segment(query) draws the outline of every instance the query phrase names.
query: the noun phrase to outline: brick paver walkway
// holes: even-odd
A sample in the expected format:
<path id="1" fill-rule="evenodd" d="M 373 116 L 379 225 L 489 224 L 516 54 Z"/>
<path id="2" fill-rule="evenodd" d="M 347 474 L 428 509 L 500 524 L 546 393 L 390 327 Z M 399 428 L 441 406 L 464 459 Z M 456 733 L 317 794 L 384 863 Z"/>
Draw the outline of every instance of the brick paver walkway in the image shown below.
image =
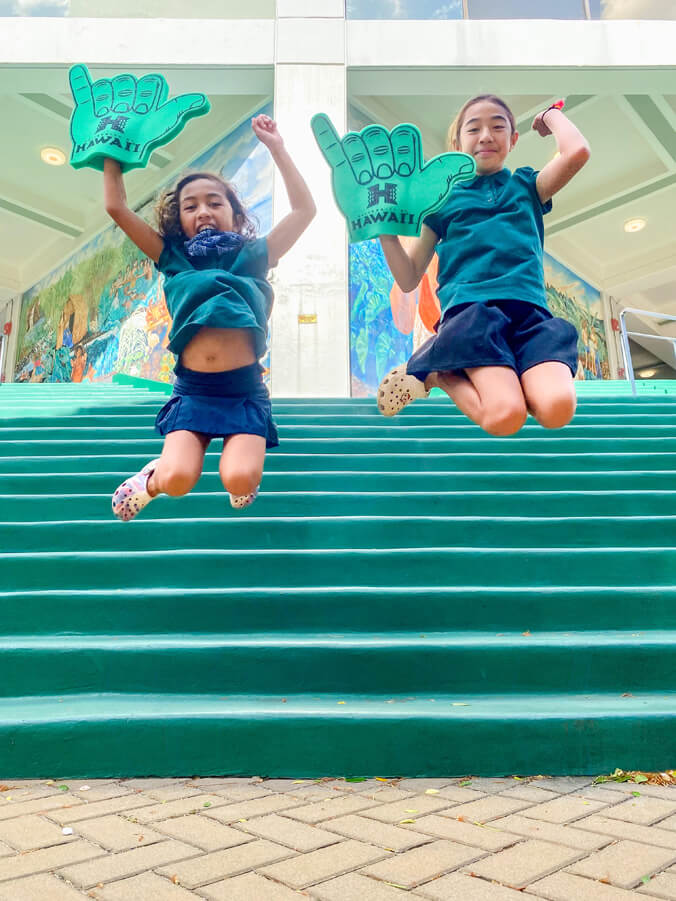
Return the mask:
<path id="1" fill-rule="evenodd" d="M 413 779 L 348 782 L 337 779 L 314 781 L 216 778 L 67 781 L 8 781 L 0 786 L 0 901 L 76 901 L 85 897 L 109 901 L 292 901 L 305 897 L 319 901 L 400 901 L 406 898 L 433 901 L 512 901 L 529 897 L 559 901 L 625 901 L 630 898 L 676 899 L 676 789 L 627 783 L 593 786 L 591 778 L 537 778 L 531 779 Z"/>

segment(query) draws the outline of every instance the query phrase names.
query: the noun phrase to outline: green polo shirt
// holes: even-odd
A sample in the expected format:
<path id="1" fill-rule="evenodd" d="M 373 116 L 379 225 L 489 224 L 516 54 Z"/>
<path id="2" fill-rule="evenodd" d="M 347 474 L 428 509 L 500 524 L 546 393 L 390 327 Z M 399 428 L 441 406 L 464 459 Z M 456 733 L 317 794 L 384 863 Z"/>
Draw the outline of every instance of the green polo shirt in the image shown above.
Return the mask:
<path id="1" fill-rule="evenodd" d="M 246 241 L 238 251 L 217 256 L 199 257 L 188 257 L 181 243 L 166 239 L 156 268 L 165 276 L 164 289 L 168 310 L 172 319 L 172 327 L 169 337 L 169 350 L 178 356 L 202 327 L 227 328 L 246 328 L 252 331 L 256 355 L 260 359 L 266 352 L 268 320 L 272 309 L 273 291 L 266 277 L 269 269 L 267 244 L 265 237 Z"/>
<path id="2" fill-rule="evenodd" d="M 423 221 L 440 238 L 436 248 L 438 258 L 438 293 L 443 313 L 451 307 L 461 304 L 502 300 L 520 300 L 547 308 L 543 269 L 544 215 L 552 209 L 551 199 L 545 205 L 540 201 L 536 188 L 537 172 L 529 167 L 520 167 L 513 174 L 506 168 L 491 175 L 477 176 L 472 180 L 457 183 L 444 206 Z"/>

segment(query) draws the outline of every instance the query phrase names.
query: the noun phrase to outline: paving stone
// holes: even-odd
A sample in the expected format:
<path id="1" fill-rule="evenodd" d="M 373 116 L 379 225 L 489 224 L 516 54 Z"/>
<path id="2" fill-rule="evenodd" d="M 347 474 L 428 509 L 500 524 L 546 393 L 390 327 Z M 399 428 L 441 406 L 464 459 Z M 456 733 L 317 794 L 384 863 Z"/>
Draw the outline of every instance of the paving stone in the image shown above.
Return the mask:
<path id="1" fill-rule="evenodd" d="M 94 896 L 101 901 L 195 901 L 195 895 L 178 885 L 173 884 L 169 879 L 148 872 L 133 877 L 110 883 L 101 889 L 97 889 Z"/>
<path id="2" fill-rule="evenodd" d="M 153 824 L 156 829 L 177 839 L 200 848 L 205 851 L 213 851 L 236 846 L 252 840 L 251 836 L 218 822 L 206 816 L 193 814 L 157 822 Z"/>
<path id="3" fill-rule="evenodd" d="M 312 898 L 321 901 L 404 901 L 411 898 L 410 893 L 374 880 L 362 875 L 351 873 L 309 888 L 307 893 Z"/>
<path id="4" fill-rule="evenodd" d="M 580 831 L 573 827 L 555 824 L 528 818 L 522 815 L 512 815 L 492 821 L 492 826 L 513 834 L 563 845 L 573 848 L 590 852 L 601 848 L 610 843 L 612 839 L 607 835 L 602 835 L 593 834 L 595 830 L 587 832 Z"/>
<path id="5" fill-rule="evenodd" d="M 676 874 L 672 873 L 662 873 L 651 879 L 649 883 L 639 886 L 636 891 L 640 893 L 654 897 L 665 899 L 668 901 L 676 901 Z"/>
<path id="6" fill-rule="evenodd" d="M 221 776 L 219 777 L 195 777 L 187 781 L 186 785 L 202 789 L 206 788 L 210 790 L 217 787 L 223 789 L 228 787 L 237 788 L 242 788 L 253 785 L 252 777 L 233 777 Z"/>
<path id="7" fill-rule="evenodd" d="M 110 851 L 124 851 L 165 840 L 165 836 L 145 826 L 132 822 L 118 815 L 109 815 L 109 816 L 83 821 L 74 828 L 77 834 L 95 842 Z"/>
<path id="8" fill-rule="evenodd" d="M 529 895 L 535 894 L 537 898 L 547 899 L 547 901 L 636 901 L 636 893 L 563 872 L 559 872 L 533 883 L 524 890 Z"/>
<path id="9" fill-rule="evenodd" d="M 523 893 L 465 874 L 452 873 L 417 888 L 415 895 L 433 901 L 523 901 L 524 897 Z"/>
<path id="10" fill-rule="evenodd" d="M 141 790 L 167 787 L 172 784 L 179 784 L 185 781 L 177 778 L 161 778 L 153 777 L 151 778 L 135 778 L 125 779 L 121 781 L 121 785 L 133 789 L 139 789 Z"/>
<path id="11" fill-rule="evenodd" d="M 413 792 L 406 791 L 393 787 L 386 786 L 375 789 L 371 791 L 359 793 L 359 796 L 368 798 L 379 803 L 390 803 L 407 800 L 414 796 Z"/>
<path id="12" fill-rule="evenodd" d="M 567 795 L 557 799 L 527 808 L 523 811 L 523 815 L 528 817 L 562 825 L 577 820 L 608 807 L 604 802 L 586 799 L 576 795 Z"/>
<path id="13" fill-rule="evenodd" d="M 198 812 L 202 813 L 208 810 L 224 806 L 228 803 L 226 799 L 214 794 L 200 794 L 159 804 L 155 804 L 149 807 L 145 807 L 134 815 L 138 822 L 145 824 Z"/>
<path id="14" fill-rule="evenodd" d="M 187 860 L 157 869 L 158 874 L 171 877 L 176 876 L 182 886 L 191 889 L 229 877 L 241 874 L 291 856 L 295 853 L 283 846 L 264 840 L 256 840 L 234 848 L 208 853 L 192 860 Z"/>
<path id="15" fill-rule="evenodd" d="M 0 821 L 31 814 L 40 814 L 46 811 L 54 811 L 58 809 L 68 809 L 72 810 L 83 803 L 80 798 L 73 797 L 68 793 L 59 793 L 58 795 L 21 802 L 8 801 L 0 797 Z"/>
<path id="16" fill-rule="evenodd" d="M 107 882 L 135 875 L 149 869 L 160 866 L 174 860 L 178 861 L 199 854 L 199 849 L 173 840 L 168 840 L 132 850 L 61 868 L 57 873 L 80 888 L 88 889 L 102 882 Z"/>
<path id="17" fill-rule="evenodd" d="M 14 880 L 9 884 L 0 884 L 0 901 L 82 901 L 83 897 L 81 893 L 56 877 L 49 874 L 41 874 L 22 879 Z"/>
<path id="18" fill-rule="evenodd" d="M 564 777 L 548 777 L 541 779 L 533 780 L 533 784 L 545 790 L 552 791 L 558 794 L 564 794 L 579 791 L 593 783 L 593 777 Z"/>
<path id="19" fill-rule="evenodd" d="M 478 777 L 465 780 L 461 780 L 461 782 L 470 782 L 466 787 L 484 794 L 496 794 L 504 792 L 515 785 L 519 784 L 519 780 L 509 777 L 490 778 Z"/>
<path id="20" fill-rule="evenodd" d="M 606 790 L 629 795 L 637 792 L 642 796 L 647 796 L 676 801 L 676 785 L 667 786 L 653 785 L 646 783 L 639 784 L 630 782 L 621 783 L 609 782 L 607 783 L 602 783 L 602 787 Z"/>
<path id="21" fill-rule="evenodd" d="M 103 856 L 104 852 L 99 848 L 83 840 L 79 840 L 74 842 L 46 849 L 37 850 L 9 858 L 0 859 L 0 881 L 15 879 L 30 875 L 53 870 L 63 866 Z"/>
<path id="22" fill-rule="evenodd" d="M 347 840 L 335 845 L 289 859 L 260 869 L 261 873 L 287 885 L 294 889 L 303 889 L 311 885 L 322 882 L 359 868 L 368 864 L 393 857 L 392 853 L 376 847 L 355 841 Z"/>
<path id="23" fill-rule="evenodd" d="M 492 880 L 516 889 L 521 889 L 533 882 L 551 873 L 580 859 L 584 854 L 574 849 L 537 840 L 528 840 L 472 865 L 472 872 L 487 879 Z"/>
<path id="24" fill-rule="evenodd" d="M 101 780 L 86 780 L 67 780 L 64 782 L 59 782 L 58 785 L 67 785 L 69 789 L 68 795 L 80 798 L 87 803 L 104 800 L 131 794 L 132 790 L 117 782 Z"/>
<path id="25" fill-rule="evenodd" d="M 578 796 L 586 799 L 602 801 L 609 805 L 615 805 L 621 802 L 617 793 L 608 791 L 604 786 L 591 785 L 573 793 L 574 796 Z"/>
<path id="26" fill-rule="evenodd" d="M 276 814 L 266 816 L 249 820 L 245 823 L 236 823 L 236 828 L 248 833 L 285 845 L 298 852 L 307 852 L 336 843 L 340 841 L 334 833 L 325 831 L 317 827 L 307 825 Z"/>
<path id="27" fill-rule="evenodd" d="M 594 879 L 607 881 L 616 886 L 628 889 L 638 885 L 643 877 L 657 872 L 670 866 L 676 859 L 676 850 L 653 847 L 626 840 L 622 840 L 598 852 L 569 868 L 572 873 Z"/>
<path id="28" fill-rule="evenodd" d="M 10 856 L 15 854 L 15 850 L 4 844 L 0 842 L 0 857 Z"/>
<path id="29" fill-rule="evenodd" d="M 241 785 L 228 785 L 221 788 L 214 788 L 213 793 L 224 797 L 232 802 L 242 802 L 267 797 L 271 798 L 276 797 L 275 794 L 264 789 L 261 784 Z"/>
<path id="30" fill-rule="evenodd" d="M 665 818 L 659 822 L 659 828 L 665 830 L 676 831 L 676 815 Z"/>
<path id="31" fill-rule="evenodd" d="M 497 851 L 521 841 L 521 836 L 505 832 L 492 827 L 482 827 L 472 824 L 437 815 L 431 815 L 416 820 L 415 826 L 401 828 L 414 829 L 418 832 L 482 848 L 487 851 Z"/>
<path id="32" fill-rule="evenodd" d="M 298 789 L 290 793 L 286 793 L 286 797 L 292 798 L 311 803 L 344 797 L 348 796 L 329 786 L 321 785 L 310 785 L 307 787 L 299 786 Z M 356 798 L 355 794 L 349 797 Z"/>
<path id="33" fill-rule="evenodd" d="M 0 823 L 0 839 L 7 843 L 17 850 L 22 851 L 32 850 L 62 844 L 73 841 L 73 837 L 64 835 L 60 827 L 36 815 L 27 815 L 12 819 Z"/>
<path id="34" fill-rule="evenodd" d="M 354 793 L 368 792 L 372 793 L 380 790 L 391 789 L 401 791 L 397 786 L 388 781 L 384 782 L 377 779 L 368 779 L 363 782 L 356 782 L 352 783 L 343 781 L 343 790 L 347 792 Z"/>
<path id="35" fill-rule="evenodd" d="M 154 802 L 141 794 L 134 793 L 107 800 L 91 803 L 84 803 L 78 800 L 78 804 L 64 810 L 56 809 L 49 811 L 49 818 L 63 825 L 71 825 L 82 820 L 98 818 L 110 814 L 115 814 L 127 811 L 135 811 L 141 807 L 150 805 Z"/>
<path id="36" fill-rule="evenodd" d="M 676 802 L 664 800 L 647 796 L 642 796 L 630 798 L 605 811 L 604 816 L 611 818 L 615 818 L 639 825 L 651 825 L 670 816 L 676 815 Z"/>
<path id="37" fill-rule="evenodd" d="M 403 801 L 396 801 L 391 803 L 376 806 L 364 811 L 362 815 L 369 818 L 376 819 L 382 822 L 395 824 L 407 819 L 411 819 L 454 807 L 455 803 L 445 798 L 441 798 L 437 795 L 428 796 L 424 795 L 414 795 Z"/>
<path id="38" fill-rule="evenodd" d="M 593 833 L 598 833 L 618 839 L 625 839 L 665 848 L 670 848 L 676 850 L 676 833 L 663 828 L 663 823 L 652 827 L 637 825 L 616 819 L 611 819 L 601 814 L 596 814 L 576 822 L 569 828 L 574 831 L 588 830 Z"/>
<path id="39" fill-rule="evenodd" d="M 449 785 L 439 790 L 437 797 L 447 798 L 460 803 L 469 803 L 486 797 L 486 794 L 469 788 L 455 785 Z"/>
<path id="40" fill-rule="evenodd" d="M 207 809 L 207 815 L 214 819 L 226 824 L 238 822 L 273 813 L 293 807 L 302 806 L 303 802 L 283 795 L 272 795 L 215 808 Z"/>
<path id="41" fill-rule="evenodd" d="M 397 787 L 401 790 L 409 791 L 415 794 L 421 794 L 430 789 L 440 789 L 451 784 L 454 780 L 450 779 L 422 778 L 413 778 L 409 779 L 402 779 L 397 783 Z"/>
<path id="42" fill-rule="evenodd" d="M 202 793 L 200 789 L 193 785 L 189 786 L 182 784 L 157 787 L 144 790 L 143 794 L 148 797 L 160 802 L 169 802 L 198 796 Z"/>
<path id="43" fill-rule="evenodd" d="M 484 823 L 530 807 L 528 802 L 513 798 L 497 795 L 493 795 L 465 804 L 455 805 L 441 815 L 456 819 L 462 817 L 462 821 Z"/>
<path id="44" fill-rule="evenodd" d="M 350 815 L 328 821 L 323 824 L 325 829 L 356 840 L 361 841 L 394 851 L 404 851 L 430 841 L 428 836 L 419 834 L 406 828 L 392 826 L 357 815 Z"/>
<path id="45" fill-rule="evenodd" d="M 326 800 L 319 801 L 289 810 L 286 816 L 310 824 L 317 823 L 327 819 L 350 814 L 377 805 L 377 801 L 362 795 L 337 795 Z"/>
<path id="46" fill-rule="evenodd" d="M 206 886 L 200 890 L 200 895 L 209 901 L 299 901 L 298 893 L 254 873 L 249 873 Z"/>
<path id="47" fill-rule="evenodd" d="M 481 849 L 444 840 L 439 840 L 427 845 L 419 847 L 368 866 L 362 869 L 362 873 L 385 882 L 390 882 L 410 889 L 436 878 L 456 868 L 478 860 L 487 854 Z"/>
<path id="48" fill-rule="evenodd" d="M 262 781 L 261 786 L 265 789 L 274 792 L 281 792 L 292 791 L 300 787 L 301 784 L 316 784 L 316 780 L 284 779 L 270 779 Z"/>
<path id="49" fill-rule="evenodd" d="M 555 793 L 540 788 L 535 784 L 529 784 L 519 785 L 515 786 L 504 793 L 504 797 L 514 798 L 535 804 L 540 803 L 544 803 L 560 796 Z"/>

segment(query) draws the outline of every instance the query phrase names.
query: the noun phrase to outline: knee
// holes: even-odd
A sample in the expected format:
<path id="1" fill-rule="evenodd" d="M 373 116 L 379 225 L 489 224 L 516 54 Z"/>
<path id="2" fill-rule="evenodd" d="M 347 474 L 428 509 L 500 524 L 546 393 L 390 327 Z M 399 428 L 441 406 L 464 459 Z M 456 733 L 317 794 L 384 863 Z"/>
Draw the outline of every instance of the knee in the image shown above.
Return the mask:
<path id="1" fill-rule="evenodd" d="M 524 403 L 508 401 L 498 407 L 487 410 L 481 421 L 481 427 L 490 434 L 497 437 L 505 437 L 513 435 L 523 427 L 527 417 L 527 411 Z"/>
<path id="2" fill-rule="evenodd" d="M 254 492 L 258 487 L 262 478 L 262 472 L 260 468 L 248 466 L 240 466 L 240 467 L 229 469 L 221 472 L 221 476 L 224 487 L 231 495 L 240 496 L 250 494 Z"/>
<path id="3" fill-rule="evenodd" d="M 157 474 L 157 481 L 160 487 L 160 491 L 174 497 L 182 496 L 188 493 L 194 487 L 198 480 L 201 472 L 175 464 L 161 466 Z"/>
<path id="4" fill-rule="evenodd" d="M 567 425 L 573 417 L 576 407 L 576 396 L 573 388 L 569 391 L 553 393 L 537 405 L 533 412 L 537 420 L 543 427 L 551 429 L 561 428 Z"/>

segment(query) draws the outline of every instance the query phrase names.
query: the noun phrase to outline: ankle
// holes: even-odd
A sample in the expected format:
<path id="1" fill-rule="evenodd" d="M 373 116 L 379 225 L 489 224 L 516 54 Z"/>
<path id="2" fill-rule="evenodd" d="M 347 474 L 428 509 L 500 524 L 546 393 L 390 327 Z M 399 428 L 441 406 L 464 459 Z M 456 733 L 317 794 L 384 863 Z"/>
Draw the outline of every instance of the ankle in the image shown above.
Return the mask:
<path id="1" fill-rule="evenodd" d="M 150 474 L 146 483 L 146 490 L 149 496 L 154 498 L 160 493 L 160 489 L 157 483 L 156 474 L 155 469 L 151 474 Z"/>

